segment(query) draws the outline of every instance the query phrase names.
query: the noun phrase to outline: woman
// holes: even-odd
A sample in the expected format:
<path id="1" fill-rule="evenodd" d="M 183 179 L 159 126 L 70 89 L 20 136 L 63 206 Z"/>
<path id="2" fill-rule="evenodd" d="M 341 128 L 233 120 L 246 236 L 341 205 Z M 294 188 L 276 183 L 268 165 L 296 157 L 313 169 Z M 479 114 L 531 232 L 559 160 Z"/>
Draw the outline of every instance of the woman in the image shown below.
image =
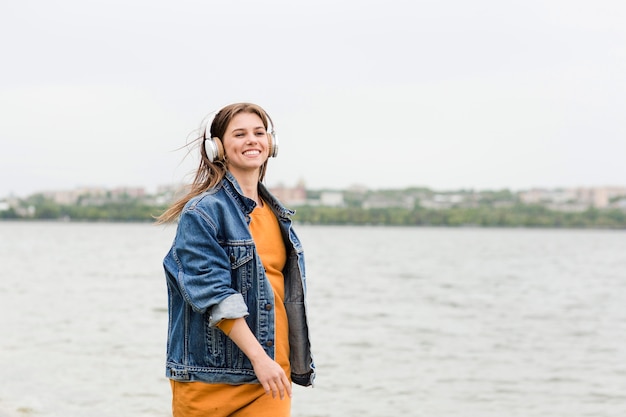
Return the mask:
<path id="1" fill-rule="evenodd" d="M 179 221 L 174 242 L 164 261 L 168 292 L 169 318 L 166 375 L 171 380 L 174 416 L 290 416 L 291 383 L 307 386 L 312 384 L 315 370 L 311 354 L 305 306 L 306 281 L 302 246 L 292 227 L 291 216 L 294 212 L 285 208 L 262 184 L 269 156 L 276 156 L 277 146 L 270 118 L 261 107 L 249 103 L 230 104 L 219 111 L 198 139 L 203 141 L 200 164 L 188 194 L 176 202 L 157 219 L 159 223 Z"/>

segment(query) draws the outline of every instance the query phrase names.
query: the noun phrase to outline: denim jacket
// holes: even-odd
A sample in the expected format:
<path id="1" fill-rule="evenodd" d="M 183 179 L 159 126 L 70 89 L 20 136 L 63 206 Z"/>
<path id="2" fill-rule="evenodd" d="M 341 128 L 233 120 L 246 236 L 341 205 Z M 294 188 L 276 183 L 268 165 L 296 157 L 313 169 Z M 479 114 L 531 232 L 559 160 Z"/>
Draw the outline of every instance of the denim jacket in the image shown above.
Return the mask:
<path id="1" fill-rule="evenodd" d="M 169 315 L 166 376 L 174 380 L 237 384 L 258 383 L 250 361 L 231 339 L 216 326 L 222 319 L 244 318 L 268 355 L 274 359 L 274 296 L 249 230 L 250 214 L 256 205 L 255 201 L 245 197 L 232 174 L 228 173 L 217 187 L 190 200 L 181 213 L 173 245 L 163 260 L 167 284 Z M 272 209 L 278 220 L 287 252 L 287 261 L 283 271 L 285 282 L 285 304 L 289 325 L 290 363 L 293 383 L 305 386 L 312 385 L 316 373 L 311 353 L 305 301 L 306 286 L 304 256 L 301 244 L 293 229 L 290 217 L 294 212 L 285 208 L 259 183 L 259 194 Z"/>

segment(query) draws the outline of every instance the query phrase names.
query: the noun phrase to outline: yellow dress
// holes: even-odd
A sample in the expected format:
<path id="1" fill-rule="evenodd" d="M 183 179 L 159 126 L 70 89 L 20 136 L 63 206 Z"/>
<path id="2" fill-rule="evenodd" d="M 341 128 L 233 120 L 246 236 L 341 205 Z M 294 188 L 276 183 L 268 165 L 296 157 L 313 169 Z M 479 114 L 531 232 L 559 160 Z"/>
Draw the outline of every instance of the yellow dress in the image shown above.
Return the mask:
<path id="1" fill-rule="evenodd" d="M 174 417 L 288 417 L 290 413 L 291 400 L 287 395 L 283 400 L 267 395 L 260 384 L 244 384 L 240 385 L 220 384 L 210 384 L 202 382 L 182 382 L 170 380 L 173 394 L 172 408 Z M 250 230 L 267 276 L 273 289 L 275 300 L 275 359 L 281 366 L 290 380 L 288 329 L 288 322 L 284 304 L 284 279 L 282 271 L 286 261 L 286 253 L 277 219 L 268 205 L 263 203 L 263 207 L 257 206 L 251 214 Z M 227 334 L 231 331 L 234 320 L 224 320 L 218 326 Z"/>

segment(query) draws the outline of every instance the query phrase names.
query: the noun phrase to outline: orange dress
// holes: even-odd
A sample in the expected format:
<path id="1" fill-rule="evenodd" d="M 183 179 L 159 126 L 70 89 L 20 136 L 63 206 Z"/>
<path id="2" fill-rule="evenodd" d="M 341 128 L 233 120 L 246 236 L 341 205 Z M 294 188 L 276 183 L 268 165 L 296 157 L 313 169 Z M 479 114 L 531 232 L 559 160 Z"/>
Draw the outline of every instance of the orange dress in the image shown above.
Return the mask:
<path id="1" fill-rule="evenodd" d="M 170 380 L 173 394 L 172 408 L 174 417 L 288 417 L 290 413 L 291 400 L 287 395 L 283 400 L 267 395 L 261 384 L 244 384 L 240 385 L 220 384 L 212 384 L 201 382 L 183 382 Z M 277 219 L 268 205 L 264 203 L 263 207 L 257 206 L 251 214 L 250 230 L 267 276 L 273 289 L 275 300 L 275 361 L 280 364 L 290 380 L 290 372 L 288 332 L 288 322 L 284 302 L 284 278 L 282 273 L 286 260 L 286 252 Z M 235 320 L 223 320 L 218 327 L 228 335 Z"/>

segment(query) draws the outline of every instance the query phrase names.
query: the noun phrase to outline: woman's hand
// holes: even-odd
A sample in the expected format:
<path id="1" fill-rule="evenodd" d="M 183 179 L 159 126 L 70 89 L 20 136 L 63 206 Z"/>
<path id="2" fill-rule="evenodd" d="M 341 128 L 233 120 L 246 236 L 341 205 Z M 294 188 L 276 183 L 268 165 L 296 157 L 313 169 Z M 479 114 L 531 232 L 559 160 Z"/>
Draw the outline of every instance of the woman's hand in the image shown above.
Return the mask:
<path id="1" fill-rule="evenodd" d="M 285 394 L 291 397 L 291 385 L 284 371 L 280 365 L 269 357 L 263 350 L 261 355 L 260 353 L 257 358 L 251 359 L 254 370 L 257 377 L 267 394 L 271 394 L 274 399 L 278 395 L 281 400 L 285 398 Z"/>

